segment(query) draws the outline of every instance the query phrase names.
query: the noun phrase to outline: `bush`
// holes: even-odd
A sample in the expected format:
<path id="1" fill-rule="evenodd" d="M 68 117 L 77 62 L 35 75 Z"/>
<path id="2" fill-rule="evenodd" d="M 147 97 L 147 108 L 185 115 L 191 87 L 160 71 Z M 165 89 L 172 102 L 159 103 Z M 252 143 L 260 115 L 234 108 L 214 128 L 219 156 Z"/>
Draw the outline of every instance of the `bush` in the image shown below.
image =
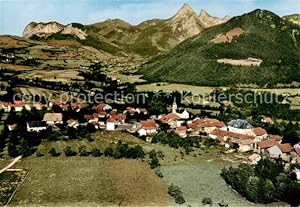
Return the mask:
<path id="1" fill-rule="evenodd" d="M 111 147 L 107 147 L 104 152 L 104 155 L 107 157 L 113 157 L 114 153 L 114 151 Z"/>
<path id="2" fill-rule="evenodd" d="M 37 151 L 36 154 L 37 157 L 43 157 L 45 155 L 39 151 Z"/>
<path id="3" fill-rule="evenodd" d="M 205 138 L 204 145 L 208 147 L 212 146 L 216 146 L 217 144 L 218 143 L 214 140 L 210 138 L 207 138 L 206 140 Z"/>
<path id="4" fill-rule="evenodd" d="M 212 205 L 213 203 L 211 199 L 211 198 L 206 197 L 202 199 L 202 204 L 205 205 Z"/>
<path id="5" fill-rule="evenodd" d="M 64 151 L 65 156 L 69 157 L 70 156 L 76 156 L 77 154 L 77 152 L 73 150 L 71 150 L 73 149 L 69 146 L 65 148 Z"/>
<path id="6" fill-rule="evenodd" d="M 143 149 L 140 145 L 139 145 L 132 147 L 127 150 L 127 156 L 125 157 L 132 159 L 143 159 L 145 157 L 145 153 Z"/>
<path id="7" fill-rule="evenodd" d="M 182 192 L 179 187 L 172 184 L 170 184 L 172 185 L 168 187 L 168 194 L 173 197 L 176 203 L 179 204 L 184 204 L 185 202 L 185 200 L 182 194 Z"/>
<path id="8" fill-rule="evenodd" d="M 95 157 L 99 157 L 103 155 L 102 154 L 101 151 L 97 148 L 93 148 L 91 151 L 91 155 Z"/>
<path id="9" fill-rule="evenodd" d="M 153 150 L 149 152 L 149 159 L 148 164 L 149 164 L 151 169 L 154 169 L 160 166 L 160 164 L 159 160 L 157 156 L 157 154 L 155 150 Z"/>
<path id="10" fill-rule="evenodd" d="M 79 148 L 79 152 L 78 150 L 79 153 L 79 156 L 89 156 L 90 153 L 88 152 L 86 146 L 82 145 L 84 146 L 80 146 Z"/>
<path id="11" fill-rule="evenodd" d="M 51 148 L 51 151 L 50 149 L 49 153 L 52 157 L 56 157 L 61 155 L 61 153 L 57 152 L 55 148 Z"/>
<path id="12" fill-rule="evenodd" d="M 164 177 L 159 168 L 156 168 L 155 171 L 155 173 L 158 177 L 163 178 Z"/>

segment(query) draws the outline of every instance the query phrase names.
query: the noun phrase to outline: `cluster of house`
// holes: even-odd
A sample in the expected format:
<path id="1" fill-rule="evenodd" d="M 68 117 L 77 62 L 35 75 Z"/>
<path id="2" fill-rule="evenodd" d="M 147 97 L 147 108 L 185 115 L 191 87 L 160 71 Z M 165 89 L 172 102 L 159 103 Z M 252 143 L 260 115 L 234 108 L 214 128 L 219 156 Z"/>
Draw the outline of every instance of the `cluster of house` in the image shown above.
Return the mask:
<path id="1" fill-rule="evenodd" d="M 74 119 L 63 120 L 63 113 L 45 113 L 42 122 L 27 122 L 27 130 L 30 132 L 38 132 L 46 129 L 48 125 L 64 124 L 71 128 L 77 128 L 82 125 L 84 126 L 88 124 L 93 126 L 97 129 L 102 129 L 110 131 L 120 130 L 121 131 L 127 131 L 131 133 L 136 133 L 141 137 L 146 137 L 146 141 L 151 141 L 151 137 L 159 132 L 159 122 L 168 125 L 170 129 L 183 138 L 203 135 L 204 133 L 209 138 L 217 141 L 222 145 L 229 149 L 236 149 L 241 152 L 246 152 L 251 151 L 256 152 L 249 159 L 254 163 L 259 161 L 263 155 L 267 155 L 273 158 L 281 158 L 287 161 L 296 162 L 300 163 L 300 145 L 291 146 L 291 144 L 282 144 L 282 137 L 275 135 L 269 135 L 266 130 L 260 127 L 253 127 L 245 120 L 233 120 L 226 124 L 216 119 L 204 118 L 195 118 L 191 119 L 189 112 L 185 110 L 178 112 L 176 101 L 174 100 L 171 113 L 152 117 L 149 118 L 146 108 L 136 108 L 128 107 L 122 112 L 112 108 L 109 104 L 103 103 L 93 107 L 90 114 L 83 114 L 84 123 Z M 0 103 L 0 107 L 8 113 L 13 107 L 15 111 L 21 111 L 24 109 L 30 110 L 31 106 L 20 101 L 13 103 Z M 55 105 L 60 107 L 63 111 L 71 109 L 80 112 L 80 106 L 75 103 L 67 103 L 60 100 L 52 101 L 48 106 L 48 109 Z M 132 121 L 131 117 L 137 114 L 142 115 L 148 120 L 136 121 Z M 37 110 L 40 110 L 46 106 L 39 103 L 32 106 Z M 265 118 L 260 121 L 271 124 L 274 122 L 269 118 Z M 12 124 L 9 129 L 15 129 Z"/>

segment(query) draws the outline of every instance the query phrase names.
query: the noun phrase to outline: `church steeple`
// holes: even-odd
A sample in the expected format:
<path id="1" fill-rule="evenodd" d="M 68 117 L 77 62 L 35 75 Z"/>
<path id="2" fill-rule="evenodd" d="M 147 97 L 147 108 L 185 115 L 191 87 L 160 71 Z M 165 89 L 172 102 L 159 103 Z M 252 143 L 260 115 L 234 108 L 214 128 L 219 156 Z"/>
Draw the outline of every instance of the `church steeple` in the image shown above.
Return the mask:
<path id="1" fill-rule="evenodd" d="M 174 101 L 172 107 L 172 113 L 176 114 L 177 112 L 177 108 L 176 97 L 174 97 Z"/>

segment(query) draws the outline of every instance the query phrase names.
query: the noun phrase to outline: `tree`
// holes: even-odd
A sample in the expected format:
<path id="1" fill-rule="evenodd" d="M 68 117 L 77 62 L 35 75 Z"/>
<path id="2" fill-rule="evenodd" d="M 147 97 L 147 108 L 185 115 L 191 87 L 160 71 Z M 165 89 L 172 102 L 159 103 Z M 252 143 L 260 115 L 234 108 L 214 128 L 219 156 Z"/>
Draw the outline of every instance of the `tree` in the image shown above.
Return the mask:
<path id="1" fill-rule="evenodd" d="M 251 176 L 248 181 L 246 185 L 247 198 L 251 201 L 256 203 L 260 201 L 260 194 L 259 190 L 260 180 L 259 178 L 255 176 Z"/>
<path id="2" fill-rule="evenodd" d="M 112 157 L 114 155 L 114 151 L 111 147 L 107 147 L 104 152 L 104 155 L 107 157 Z"/>
<path id="3" fill-rule="evenodd" d="M 73 150 L 72 149 L 70 146 L 66 146 L 68 147 L 64 148 L 64 151 L 63 149 L 65 156 L 69 157 L 67 156 L 76 156 L 77 154 L 77 152 Z"/>
<path id="4" fill-rule="evenodd" d="M 262 193 L 261 194 L 262 198 L 261 199 L 262 202 L 267 203 L 271 202 L 275 200 L 274 198 L 276 194 L 276 189 L 274 185 L 271 180 L 267 179 L 268 180 L 261 180 L 262 183 L 264 183 L 260 186 L 262 187 L 261 192 L 264 192 Z"/>
<path id="5" fill-rule="evenodd" d="M 8 143 L 8 153 L 10 157 L 17 157 L 19 155 L 16 147 L 13 143 Z"/>
<path id="6" fill-rule="evenodd" d="M 101 151 L 97 148 L 93 148 L 91 151 L 91 155 L 95 157 L 99 157 L 103 155 L 102 154 Z"/>
<path id="7" fill-rule="evenodd" d="M 59 155 L 62 153 L 57 152 L 55 148 L 51 148 L 51 151 L 50 149 L 49 154 L 53 157 L 61 156 Z"/>
<path id="8" fill-rule="evenodd" d="M 160 163 L 156 155 L 151 157 L 150 156 L 150 160 L 148 162 L 150 166 L 151 169 L 154 169 L 160 166 Z"/>
<path id="9" fill-rule="evenodd" d="M 31 150 L 28 144 L 28 141 L 24 139 L 23 138 L 20 142 L 20 143 L 17 147 L 17 151 L 19 155 L 21 155 L 25 157 L 29 156 L 31 154 Z"/>
<path id="10" fill-rule="evenodd" d="M 261 159 L 255 167 L 255 174 L 262 178 L 267 179 L 268 179 L 274 182 L 276 181 L 276 177 L 281 173 L 284 172 L 284 165 L 281 159 L 279 159 L 275 161 L 268 159 Z"/>
<path id="11" fill-rule="evenodd" d="M 288 131 L 284 132 L 283 137 L 283 138 L 282 142 L 285 143 L 290 143 L 292 146 L 299 143 L 300 141 L 300 137 L 297 132 L 296 130 L 291 130 L 293 131 Z"/>
<path id="12" fill-rule="evenodd" d="M 136 159 L 143 159 L 145 157 L 145 153 L 143 149 L 140 145 L 139 145 L 132 147 L 127 150 L 127 158 Z"/>
<path id="13" fill-rule="evenodd" d="M 84 146 L 80 146 L 79 148 L 79 152 L 78 150 L 79 153 L 79 156 L 89 156 L 89 152 L 87 150 L 86 146 L 82 145 Z"/>
<path id="14" fill-rule="evenodd" d="M 212 199 L 208 197 L 206 197 L 202 199 L 202 204 L 205 206 L 209 205 L 210 206 L 213 204 Z"/>
<path id="15" fill-rule="evenodd" d="M 158 115 L 163 114 L 167 112 L 167 106 L 166 102 L 162 101 L 163 100 L 155 99 L 154 98 L 148 102 L 148 110 L 151 115 Z"/>
<path id="16" fill-rule="evenodd" d="M 180 204 L 184 204 L 185 202 L 185 200 L 182 193 L 181 189 L 179 187 L 172 184 L 170 184 L 172 185 L 168 187 L 168 194 L 173 197 L 176 203 Z"/>

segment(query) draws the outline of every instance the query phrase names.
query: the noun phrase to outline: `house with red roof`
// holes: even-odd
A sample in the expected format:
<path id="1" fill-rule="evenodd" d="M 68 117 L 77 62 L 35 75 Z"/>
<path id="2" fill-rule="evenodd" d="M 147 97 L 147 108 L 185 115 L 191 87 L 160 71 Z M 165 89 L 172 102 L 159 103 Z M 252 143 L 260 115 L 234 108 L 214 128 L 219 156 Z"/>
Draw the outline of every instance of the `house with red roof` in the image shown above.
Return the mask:
<path id="1" fill-rule="evenodd" d="M 181 127 L 177 127 L 175 131 L 175 133 L 179 135 L 180 137 L 185 138 L 187 137 L 187 127 L 185 126 L 179 126 Z"/>
<path id="2" fill-rule="evenodd" d="M 248 158 L 250 162 L 250 164 L 254 165 L 258 163 L 262 158 L 259 154 L 255 153 L 253 154 Z"/>
<path id="3" fill-rule="evenodd" d="M 296 158 L 296 162 L 299 163 L 300 163 L 300 146 L 296 147 L 295 148 Z"/>
<path id="4" fill-rule="evenodd" d="M 281 143 L 281 140 L 279 141 L 273 138 L 271 139 L 265 140 L 258 142 L 255 148 L 255 150 L 259 153 L 264 153 L 266 149 L 270 148 L 276 145 Z"/>
<path id="5" fill-rule="evenodd" d="M 15 101 L 14 103 L 8 102 L 1 102 L 0 107 L 0 108 L 4 110 L 4 112 L 10 112 L 13 108 L 15 112 L 20 112 L 24 109 L 25 109 L 29 111 L 31 110 L 31 106 L 28 104 L 22 101 Z"/>
<path id="6" fill-rule="evenodd" d="M 188 121 L 187 126 L 188 124 L 189 131 L 194 131 L 194 133 L 202 132 L 205 133 L 209 134 L 210 133 L 216 129 L 221 129 L 225 130 L 226 127 L 224 123 L 216 119 L 211 119 L 207 118 L 201 119 L 202 118 L 197 118 L 192 121 Z"/>
<path id="7" fill-rule="evenodd" d="M 261 119 L 261 122 L 266 124 L 270 124 L 270 125 L 274 124 L 274 121 L 269 117 L 265 117 Z"/>
<path id="8" fill-rule="evenodd" d="M 68 127 L 76 129 L 78 128 L 80 124 L 79 124 L 78 120 L 70 119 L 66 121 L 68 122 L 67 123 Z"/>
<path id="9" fill-rule="evenodd" d="M 159 120 L 163 123 L 164 123 L 168 124 L 171 128 L 176 129 L 174 128 L 179 127 L 186 121 L 180 120 L 181 119 L 178 115 L 174 113 L 169 113 L 171 114 L 163 114 L 159 116 L 158 117 Z"/>
<path id="10" fill-rule="evenodd" d="M 211 138 L 219 141 L 221 144 L 227 146 L 225 147 L 230 147 L 236 145 L 238 146 L 238 151 L 243 152 L 245 152 L 253 150 L 256 142 L 255 137 L 243 134 L 235 133 L 235 132 L 220 130 L 221 129 L 216 129 L 210 133 L 209 134 L 209 138 Z"/>
<path id="11" fill-rule="evenodd" d="M 267 149 L 267 151 L 268 155 L 272 158 L 281 158 L 286 161 L 289 162 L 291 159 L 291 152 L 295 149 L 290 145 L 292 144 L 287 143 L 285 144 L 278 144 L 272 147 Z"/>
<path id="12" fill-rule="evenodd" d="M 256 139 L 261 141 L 267 138 L 268 136 L 268 134 L 266 130 L 260 127 L 255 127 L 257 128 L 253 128 L 247 133 L 248 135 L 256 137 Z"/>
<path id="13" fill-rule="evenodd" d="M 95 109 L 96 112 L 99 113 L 103 111 L 107 111 L 112 110 L 112 107 L 109 105 L 105 103 L 101 103 L 96 106 L 92 108 Z"/>
<path id="14" fill-rule="evenodd" d="M 125 115 L 127 114 L 112 114 L 110 117 L 116 120 L 116 124 L 125 124 L 127 116 Z"/>
<path id="15" fill-rule="evenodd" d="M 141 121 L 139 128 L 137 131 L 140 137 L 141 136 L 146 136 L 156 134 L 157 132 L 158 127 L 154 120 L 148 120 L 146 121 Z"/>

